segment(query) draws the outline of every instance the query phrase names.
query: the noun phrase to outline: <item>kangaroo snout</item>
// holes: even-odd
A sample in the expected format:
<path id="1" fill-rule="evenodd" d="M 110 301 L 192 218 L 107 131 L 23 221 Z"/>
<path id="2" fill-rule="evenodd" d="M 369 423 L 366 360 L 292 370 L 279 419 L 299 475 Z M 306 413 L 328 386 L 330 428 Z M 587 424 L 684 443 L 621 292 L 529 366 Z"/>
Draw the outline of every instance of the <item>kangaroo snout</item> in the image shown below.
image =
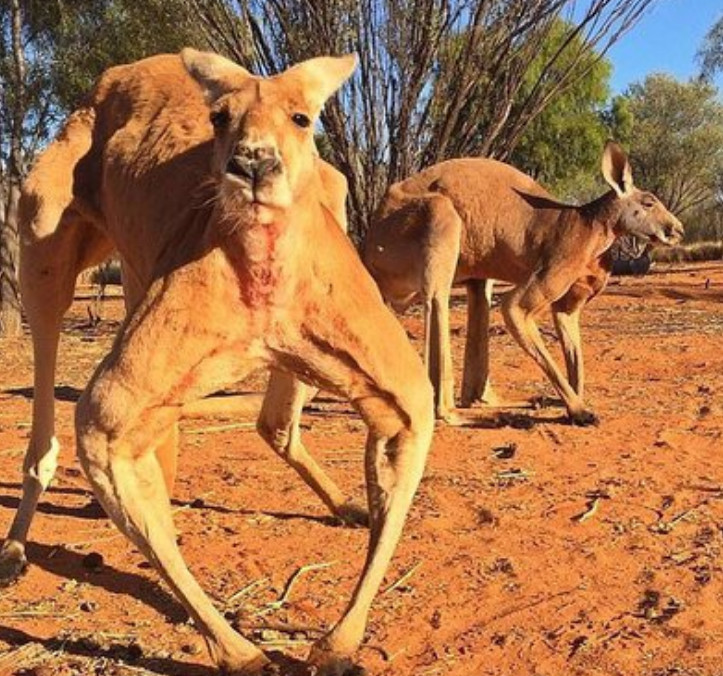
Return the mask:
<path id="1" fill-rule="evenodd" d="M 281 171 L 281 161 L 277 149 L 272 146 L 255 146 L 242 144 L 237 147 L 236 151 L 227 164 L 226 171 L 247 181 L 252 185 L 256 185 L 270 175 Z"/>
<path id="2" fill-rule="evenodd" d="M 676 217 L 672 221 L 667 224 L 664 230 L 667 237 L 671 244 L 677 244 L 681 242 L 685 234 L 683 225 Z"/>

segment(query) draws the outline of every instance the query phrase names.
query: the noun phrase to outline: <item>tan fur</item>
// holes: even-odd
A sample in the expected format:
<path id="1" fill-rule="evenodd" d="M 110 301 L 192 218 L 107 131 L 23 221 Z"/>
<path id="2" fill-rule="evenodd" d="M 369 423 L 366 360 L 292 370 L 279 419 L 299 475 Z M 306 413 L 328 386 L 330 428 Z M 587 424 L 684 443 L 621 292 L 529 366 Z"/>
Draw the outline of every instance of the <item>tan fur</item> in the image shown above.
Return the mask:
<path id="1" fill-rule="evenodd" d="M 602 169 L 612 191 L 581 208 L 559 203 L 532 179 L 509 165 L 492 160 L 472 158 L 446 161 L 390 187 L 371 224 L 365 243 L 364 260 L 387 300 L 400 310 L 420 296 L 426 307 L 425 359 L 436 393 L 436 416 L 455 423 L 452 365 L 449 342 L 448 304 L 451 285 L 465 283 L 468 291 L 468 323 L 461 405 L 468 406 L 478 400 L 494 400 L 488 381 L 488 329 L 492 279 L 502 280 L 516 285 L 503 301 L 502 309 L 509 332 L 538 363 L 559 392 L 573 421 L 583 424 L 596 420 L 583 404 L 583 370 L 578 318 L 582 307 L 605 287 L 611 266 L 610 248 L 616 237 L 628 233 L 669 245 L 682 238 L 682 225 L 653 195 L 634 188 L 628 160 L 621 148 L 610 141 L 603 154 Z M 563 376 L 542 342 L 536 321 L 550 307 L 563 348 L 569 380 Z"/>
<path id="2" fill-rule="evenodd" d="M 334 512 L 352 519 L 359 516 L 301 446 L 298 421 L 305 390 L 294 377 L 347 396 L 370 427 L 366 457 L 371 533 L 369 553 L 362 576 L 343 618 L 314 648 L 312 659 L 327 674 L 341 674 L 362 639 L 369 607 L 388 565 L 422 471 L 432 432 L 432 394 L 421 363 L 338 224 L 344 209 L 344 178 L 316 157 L 312 125 L 298 125 L 295 115 L 304 114 L 313 121 L 325 99 L 347 78 L 354 66 L 352 58 L 315 58 L 271 79 L 257 78 L 219 56 L 185 50 L 181 56 L 161 56 L 109 70 L 101 79 L 88 106 L 73 115 L 57 141 L 48 149 L 27 181 L 24 192 L 22 286 L 36 351 L 36 392 L 33 433 L 25 469 L 31 505 L 46 484 L 39 481 L 52 435 L 52 379 L 60 318 L 70 302 L 77 272 L 117 247 L 125 270 L 130 313 L 111 351 L 97 370 L 76 409 L 78 454 L 99 499 L 118 527 L 149 557 L 191 614 L 220 667 L 234 674 L 257 674 L 268 660 L 260 650 L 232 631 L 188 572 L 176 546 L 168 498 L 175 470 L 177 421 L 185 405 L 263 365 L 274 370 L 258 424 L 263 437 L 294 466 Z M 6 542 L 2 558 L 11 559 L 24 544 L 33 504 Z M 199 84 L 204 90 L 217 125 L 214 134 Z"/>

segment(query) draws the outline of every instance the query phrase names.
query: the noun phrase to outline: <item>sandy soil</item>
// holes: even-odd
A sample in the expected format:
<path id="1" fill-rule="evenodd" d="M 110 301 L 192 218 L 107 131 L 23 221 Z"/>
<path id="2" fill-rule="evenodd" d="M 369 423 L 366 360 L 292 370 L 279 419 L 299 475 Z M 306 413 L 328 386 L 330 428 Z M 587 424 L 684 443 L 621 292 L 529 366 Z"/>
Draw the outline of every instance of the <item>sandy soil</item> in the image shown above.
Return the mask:
<path id="1" fill-rule="evenodd" d="M 565 423 L 562 409 L 553 405 L 505 416 L 487 410 L 488 428 L 437 428 L 429 464 L 402 541 L 375 606 L 359 661 L 373 674 L 389 676 L 573 675 L 720 676 L 723 672 L 723 574 L 721 570 L 723 533 L 723 263 L 660 269 L 646 278 L 617 281 L 583 316 L 589 402 L 602 419 L 598 428 L 574 428 Z M 72 408 L 81 388 L 110 343 L 122 311 L 118 297 L 105 302 L 99 327 L 87 326 L 88 296 L 77 299 L 63 333 L 58 380 L 58 430 L 63 448 L 57 480 L 43 498 L 28 548 L 32 564 L 21 582 L 0 592 L 0 674 L 210 676 L 214 672 L 201 639 L 158 577 L 97 509 L 73 453 Z M 197 577 L 234 624 L 267 649 L 303 659 L 312 641 L 340 615 L 360 568 L 367 539 L 365 530 L 335 527 L 314 495 L 262 443 L 249 420 L 215 418 L 185 420 L 174 512 L 183 552 Z M 0 343 L 0 531 L 5 532 L 18 503 L 21 461 L 28 435 L 31 406 L 31 351 L 28 338 Z M 327 397 L 312 405 L 304 418 L 307 444 L 349 494 L 362 498 L 363 423 L 345 404 Z M 551 386 L 504 332 L 497 314 L 493 328 L 493 376 L 498 392 L 517 400 L 552 396 Z M 464 335 L 464 304 L 457 300 L 453 312 L 455 357 L 459 364 Z M 403 319 L 417 346 L 422 335 L 419 313 Z M 263 381 L 257 377 L 243 387 L 259 390 Z M 102 555 L 103 565 L 93 565 L 93 553 Z"/>

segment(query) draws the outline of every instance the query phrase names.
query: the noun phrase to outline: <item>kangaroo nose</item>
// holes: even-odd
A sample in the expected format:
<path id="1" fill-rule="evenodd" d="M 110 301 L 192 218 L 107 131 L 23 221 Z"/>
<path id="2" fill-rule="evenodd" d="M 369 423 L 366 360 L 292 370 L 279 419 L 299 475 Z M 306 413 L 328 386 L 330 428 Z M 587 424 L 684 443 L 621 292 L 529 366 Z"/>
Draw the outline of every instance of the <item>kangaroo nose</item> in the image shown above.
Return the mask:
<path id="1" fill-rule="evenodd" d="M 227 172 L 240 177 L 255 185 L 269 175 L 280 171 L 281 163 L 276 148 L 269 146 L 259 146 L 239 145 L 227 164 Z"/>
<path id="2" fill-rule="evenodd" d="M 685 233 L 683 224 L 677 219 L 675 219 L 668 225 L 667 232 L 669 238 L 673 239 L 679 243 L 683 238 Z"/>

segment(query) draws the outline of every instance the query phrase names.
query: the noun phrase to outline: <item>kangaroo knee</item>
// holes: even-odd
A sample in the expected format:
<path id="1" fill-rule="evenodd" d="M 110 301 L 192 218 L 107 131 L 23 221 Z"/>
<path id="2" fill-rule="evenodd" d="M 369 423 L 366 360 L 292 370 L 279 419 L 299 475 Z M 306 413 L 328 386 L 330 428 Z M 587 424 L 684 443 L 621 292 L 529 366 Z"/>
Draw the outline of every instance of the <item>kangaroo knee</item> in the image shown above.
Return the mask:
<path id="1" fill-rule="evenodd" d="M 259 419 L 256 426 L 257 432 L 266 443 L 278 454 L 283 457 L 288 457 L 293 454 L 294 438 L 293 430 L 291 426 L 276 426 L 263 419 Z"/>
<path id="2" fill-rule="evenodd" d="M 40 485 L 43 491 L 46 490 L 56 473 L 60 448 L 59 444 L 56 438 L 52 437 L 49 443 L 49 448 L 43 452 L 28 453 L 24 470 L 25 477 L 37 481 Z"/>

